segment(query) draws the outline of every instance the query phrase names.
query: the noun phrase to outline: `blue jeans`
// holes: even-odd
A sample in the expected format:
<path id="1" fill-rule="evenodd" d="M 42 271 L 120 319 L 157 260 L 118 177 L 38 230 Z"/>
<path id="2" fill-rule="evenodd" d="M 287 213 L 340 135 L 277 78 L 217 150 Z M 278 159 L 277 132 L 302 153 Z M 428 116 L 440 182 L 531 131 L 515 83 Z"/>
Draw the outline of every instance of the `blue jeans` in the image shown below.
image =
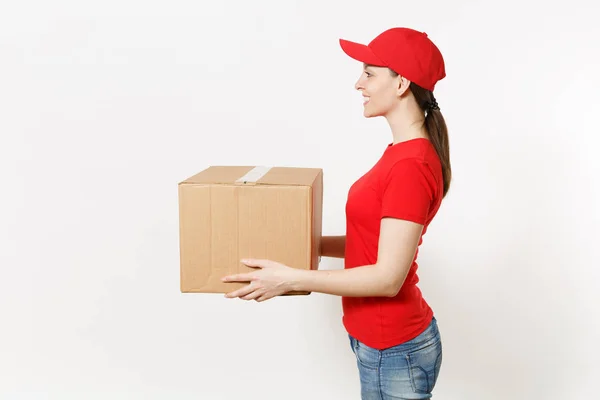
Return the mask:
<path id="1" fill-rule="evenodd" d="M 378 350 L 367 346 L 350 335 L 350 341 L 353 352 L 356 356 L 360 379 L 362 400 L 429 399 L 438 377 L 442 360 L 442 345 L 436 319 L 434 317 L 429 326 L 416 338 L 396 346 L 382 350 Z"/>

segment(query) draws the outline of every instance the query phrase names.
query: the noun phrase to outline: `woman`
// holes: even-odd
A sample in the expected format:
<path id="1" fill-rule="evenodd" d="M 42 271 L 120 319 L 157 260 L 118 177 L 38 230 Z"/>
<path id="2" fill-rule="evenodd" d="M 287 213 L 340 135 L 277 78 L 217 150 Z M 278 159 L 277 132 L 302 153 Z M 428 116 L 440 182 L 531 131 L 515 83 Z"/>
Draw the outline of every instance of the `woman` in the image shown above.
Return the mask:
<path id="1" fill-rule="evenodd" d="M 429 399 L 439 374 L 442 357 L 442 347 L 436 319 L 417 286 L 417 254 L 424 235 L 448 190 L 451 178 L 447 129 L 433 93 L 436 82 L 445 77 L 445 67 L 442 55 L 426 34 L 408 28 L 394 28 L 381 33 L 366 46 L 340 39 L 341 47 L 349 56 L 363 63 L 365 69 L 354 87 L 364 95 L 364 116 L 369 117 L 384 116 L 390 125 L 393 141 L 386 147 L 377 163 L 350 187 L 346 207 L 347 226 L 345 236 L 323 237 L 321 252 L 323 256 L 344 257 L 345 269 L 309 271 L 294 269 L 271 260 L 241 260 L 244 264 L 257 269 L 253 272 L 224 277 L 225 282 L 250 282 L 245 287 L 225 295 L 230 298 L 263 301 L 292 290 L 318 292 L 341 296 L 344 314 L 343 323 L 349 335 L 352 349 L 356 355 L 361 383 L 362 399 Z"/>

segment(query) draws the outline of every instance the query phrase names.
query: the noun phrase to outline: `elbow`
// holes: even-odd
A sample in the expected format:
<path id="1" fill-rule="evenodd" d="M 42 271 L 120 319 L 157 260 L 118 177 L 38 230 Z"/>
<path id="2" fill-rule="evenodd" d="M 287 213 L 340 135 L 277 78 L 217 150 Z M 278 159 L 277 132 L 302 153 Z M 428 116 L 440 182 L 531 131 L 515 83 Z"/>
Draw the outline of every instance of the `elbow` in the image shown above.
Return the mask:
<path id="1" fill-rule="evenodd" d="M 382 296 L 391 298 L 396 297 L 399 293 L 403 285 L 405 278 L 399 279 L 399 277 L 393 277 L 387 276 L 383 282 L 382 292 Z"/>
<path id="2" fill-rule="evenodd" d="M 400 291 L 401 287 L 401 285 L 391 284 L 387 285 L 386 286 L 383 295 L 384 297 L 388 297 L 392 298 L 397 296 Z"/>
<path id="3" fill-rule="evenodd" d="M 397 296 L 402 286 L 402 283 L 398 283 L 396 280 L 392 279 L 386 279 L 381 287 L 380 292 L 380 296 L 392 298 Z"/>
<path id="4" fill-rule="evenodd" d="M 396 269 L 388 268 L 383 268 L 379 267 L 381 272 L 379 276 L 380 288 L 380 296 L 392 298 L 398 295 L 402 287 L 406 277 L 406 274 L 400 274 L 392 271 Z"/>

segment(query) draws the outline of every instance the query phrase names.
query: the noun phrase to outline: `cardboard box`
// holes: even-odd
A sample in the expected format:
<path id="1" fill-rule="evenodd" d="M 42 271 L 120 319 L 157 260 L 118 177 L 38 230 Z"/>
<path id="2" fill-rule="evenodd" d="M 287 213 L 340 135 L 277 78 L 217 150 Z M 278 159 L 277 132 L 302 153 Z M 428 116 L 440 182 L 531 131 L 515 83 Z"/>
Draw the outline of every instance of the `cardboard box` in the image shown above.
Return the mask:
<path id="1" fill-rule="evenodd" d="M 298 269 L 318 269 L 319 251 L 322 228 L 323 175 L 321 169 L 311 168 L 232 166 L 213 166 L 178 184 L 180 229 L 180 275 L 181 293 L 226 293 L 241 287 L 245 283 L 224 283 L 220 280 L 225 275 L 248 272 L 255 270 L 240 263 L 241 258 L 271 259 Z M 305 292 L 291 292 L 290 294 L 309 294 Z"/>

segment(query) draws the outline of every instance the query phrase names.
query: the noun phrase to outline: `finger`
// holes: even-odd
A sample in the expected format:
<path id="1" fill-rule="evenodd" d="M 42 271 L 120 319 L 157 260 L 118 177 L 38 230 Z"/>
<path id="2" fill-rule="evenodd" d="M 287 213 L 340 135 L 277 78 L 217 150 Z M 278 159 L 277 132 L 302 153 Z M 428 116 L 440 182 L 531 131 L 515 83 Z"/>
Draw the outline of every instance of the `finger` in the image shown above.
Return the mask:
<path id="1" fill-rule="evenodd" d="M 224 282 L 250 282 L 254 280 L 255 279 L 250 272 L 246 274 L 235 274 L 223 277 L 221 280 Z"/>
<path id="2" fill-rule="evenodd" d="M 252 284 L 251 284 L 244 286 L 244 287 L 234 291 L 226 294 L 225 297 L 229 298 L 233 298 L 245 296 L 252 292 L 256 289 Z"/>
<path id="3" fill-rule="evenodd" d="M 244 296 L 240 297 L 241 299 L 246 300 L 254 300 L 258 298 L 264 294 L 264 291 L 258 289 Z"/>
<path id="4" fill-rule="evenodd" d="M 265 301 L 274 297 L 273 295 L 267 294 L 266 293 L 260 296 L 256 299 L 257 302 L 261 302 Z"/>

